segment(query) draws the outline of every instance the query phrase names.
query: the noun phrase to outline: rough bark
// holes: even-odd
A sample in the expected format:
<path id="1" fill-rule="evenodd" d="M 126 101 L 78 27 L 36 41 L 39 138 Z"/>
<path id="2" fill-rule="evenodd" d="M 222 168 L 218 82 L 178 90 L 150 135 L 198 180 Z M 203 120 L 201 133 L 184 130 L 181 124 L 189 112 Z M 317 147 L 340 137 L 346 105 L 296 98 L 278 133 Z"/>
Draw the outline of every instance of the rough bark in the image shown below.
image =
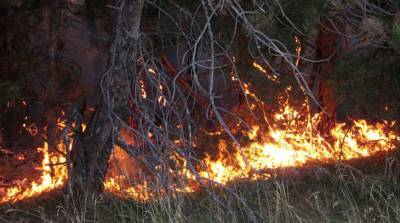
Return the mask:
<path id="1" fill-rule="evenodd" d="M 115 34 L 111 52 L 108 71 L 104 74 L 103 81 L 101 85 L 101 99 L 86 129 L 80 136 L 76 137 L 73 151 L 72 186 L 74 190 L 82 191 L 99 192 L 102 190 L 103 182 L 108 166 L 108 161 L 119 132 L 120 120 L 127 120 L 126 110 L 128 107 L 130 88 L 129 80 L 131 75 L 135 75 L 135 65 L 139 34 L 140 19 L 143 5 L 143 0 L 116 0 L 116 23 Z"/>

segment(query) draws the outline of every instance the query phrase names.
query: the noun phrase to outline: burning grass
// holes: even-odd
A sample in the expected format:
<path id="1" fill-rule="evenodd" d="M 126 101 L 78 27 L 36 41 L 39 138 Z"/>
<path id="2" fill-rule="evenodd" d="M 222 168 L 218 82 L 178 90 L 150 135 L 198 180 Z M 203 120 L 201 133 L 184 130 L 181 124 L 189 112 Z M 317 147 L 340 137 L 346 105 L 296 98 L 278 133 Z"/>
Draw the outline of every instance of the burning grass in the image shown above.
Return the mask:
<path id="1" fill-rule="evenodd" d="M 187 161 L 178 154 L 173 154 L 170 158 L 178 164 L 166 170 L 179 182 L 168 183 L 165 189 L 160 189 L 158 184 L 162 184 L 158 179 L 132 176 L 134 185 L 130 186 L 126 177 L 126 173 L 114 169 L 115 173 L 109 174 L 105 184 L 106 191 L 121 197 L 144 201 L 155 199 L 163 196 L 167 193 L 192 193 L 198 191 L 201 186 L 208 185 L 227 185 L 233 182 L 244 181 L 264 180 L 276 177 L 276 170 L 288 168 L 292 169 L 301 168 L 310 164 L 324 165 L 344 161 L 349 161 L 372 156 L 386 152 L 394 151 L 400 138 L 396 132 L 390 129 L 396 122 L 384 121 L 369 125 L 366 120 L 352 120 L 348 123 L 335 123 L 328 134 L 323 134 L 318 131 L 317 127 L 320 123 L 321 114 L 310 115 L 309 113 L 302 114 L 288 105 L 273 116 L 274 125 L 267 131 L 262 131 L 260 126 L 254 125 L 248 130 L 241 132 L 250 139 L 250 143 L 241 147 L 226 141 L 221 137 L 218 141 L 217 153 L 212 155 L 207 153 L 200 163 L 195 173 L 188 168 Z M 116 156 L 121 157 L 125 156 L 123 151 L 117 149 Z"/>
<path id="2" fill-rule="evenodd" d="M 202 153 L 203 157 L 195 157 L 191 160 L 184 156 L 185 143 L 178 140 L 169 148 L 156 148 L 162 150 L 163 160 L 156 160 L 157 156 L 149 159 L 155 161 L 146 167 L 146 154 L 133 158 L 127 152 L 116 146 L 110 160 L 111 164 L 105 177 L 104 186 L 105 196 L 112 195 L 121 199 L 133 200 L 133 204 L 143 202 L 142 206 L 154 208 L 161 204 L 161 212 L 175 206 L 179 211 L 179 216 L 172 217 L 177 221 L 187 220 L 192 213 L 185 211 L 187 206 L 203 209 L 209 208 L 196 205 L 196 201 L 208 203 L 214 220 L 214 210 L 221 210 L 221 221 L 239 221 L 242 217 L 250 220 L 275 215 L 278 222 L 281 216 L 274 211 L 285 211 L 284 221 L 298 221 L 308 214 L 302 212 L 303 205 L 296 209 L 295 203 L 291 204 L 287 193 L 292 184 L 276 179 L 287 175 L 289 179 L 295 177 L 297 172 L 303 172 L 311 166 L 324 166 L 355 162 L 361 159 L 370 158 L 395 151 L 400 140 L 400 136 L 394 129 L 396 122 L 384 120 L 371 123 L 363 119 L 350 119 L 346 122 L 322 121 L 323 113 L 313 114 L 310 110 L 310 102 L 306 101 L 296 108 L 289 103 L 289 93 L 293 89 L 289 86 L 278 100 L 280 106 L 278 110 L 267 112 L 264 105 L 251 90 L 251 84 L 243 84 L 243 90 L 248 100 L 246 105 L 250 112 L 262 114 L 256 121 L 248 122 L 246 129 L 239 123 L 229 129 L 216 126 L 215 132 L 207 132 L 207 137 L 213 137 L 218 140 L 213 153 L 211 148 Z M 7 204 L 33 198 L 66 186 L 68 178 L 66 160 L 67 149 L 61 139 L 56 149 L 52 148 L 45 142 L 37 151 L 44 156 L 39 167 L 40 177 L 34 178 L 22 175 L 22 183 L 0 187 L 0 204 Z M 87 220 L 86 211 L 79 211 L 82 204 L 73 203 L 71 211 L 71 202 L 59 205 L 67 220 L 72 212 L 80 218 L 71 222 Z M 334 174 L 331 167 L 330 171 L 323 170 L 322 178 L 329 176 L 336 181 L 347 180 L 349 172 Z M 272 206 L 269 191 L 264 191 L 265 185 L 275 185 L 280 197 L 274 197 L 276 203 Z M 226 136 L 229 131 L 236 136 L 244 136 L 246 140 L 240 142 Z M 61 130 L 66 127 L 65 120 L 59 118 L 57 126 Z M 125 138 L 125 143 L 135 143 L 135 137 L 131 135 Z M 293 188 L 294 203 L 301 200 L 296 193 L 298 188 Z M 340 199 L 352 199 L 354 195 L 350 190 L 345 197 Z M 328 131 L 321 131 L 320 125 L 329 125 Z M 312 194 L 324 193 L 326 185 Z M 148 132 L 148 142 L 152 143 L 152 132 Z M 200 153 L 200 148 L 193 145 L 195 150 L 193 154 Z M 88 213 L 93 218 L 101 218 L 94 213 Z M 354 179 L 356 170 L 349 168 Z M 93 201 L 84 196 L 85 204 Z M 271 208 L 267 214 L 263 213 L 265 207 Z M 204 190 L 209 197 L 200 197 Z M 255 198 L 250 194 L 254 191 L 258 191 Z M 236 208 L 242 216 L 236 216 Z M 73 134 L 65 132 L 69 136 L 73 139 Z M 368 190 L 375 190 L 376 184 Z M 148 209 L 143 216 L 147 218 Z M 247 186 L 253 189 L 247 191 Z M 169 206 L 163 206 L 166 201 Z M 197 197 L 193 201 L 190 197 Z M 159 215 L 158 211 L 152 215 Z M 168 212 L 167 219 L 171 218 Z M 357 177 L 362 181 L 366 179 Z"/>
<path id="3" fill-rule="evenodd" d="M 395 122 L 384 121 L 369 125 L 365 119 L 352 120 L 348 123 L 335 123 L 329 133 L 320 133 L 317 127 L 320 123 L 321 114 L 302 113 L 286 104 L 280 111 L 272 116 L 274 121 L 268 130 L 262 131 L 260 126 L 255 124 L 250 129 L 240 131 L 250 140 L 248 144 L 239 147 L 221 138 L 218 141 L 217 153 L 213 155 L 207 153 L 195 168 L 190 169 L 186 159 L 176 152 L 170 154 L 170 159 L 175 164 L 170 166 L 155 165 L 154 169 L 167 176 L 164 180 L 146 172 L 142 165 L 117 146 L 111 160 L 111 164 L 104 183 L 105 191 L 120 197 L 144 202 L 161 199 L 165 196 L 176 196 L 180 193 L 191 193 L 198 192 L 200 188 L 217 185 L 221 186 L 240 181 L 266 180 L 276 177 L 276 170 L 288 168 L 301 168 L 310 164 L 318 164 L 322 165 L 368 157 L 384 152 L 394 151 L 400 138 L 391 128 L 395 125 Z M 2 187 L 0 203 L 14 202 L 39 195 L 65 186 L 68 178 L 64 155 L 66 150 L 64 144 L 60 142 L 55 152 L 50 152 L 47 142 L 37 151 L 44 156 L 41 164 L 38 168 L 41 172 L 40 178 L 32 180 L 23 177 L 22 182 L 14 186 Z"/>
<path id="4" fill-rule="evenodd" d="M 51 153 L 49 151 L 48 145 L 46 142 L 43 147 L 37 149 L 38 153 L 43 155 L 43 159 L 40 166 L 35 168 L 40 171 L 39 179 L 32 181 L 31 182 L 28 178 L 24 178 L 15 185 L 7 187 L 0 192 L 3 196 L 0 199 L 0 203 L 3 203 L 11 201 L 19 201 L 27 198 L 34 197 L 41 194 L 55 190 L 59 189 L 64 186 L 67 178 L 67 171 L 65 167 L 61 164 L 66 162 L 65 157 Z"/>
<path id="5" fill-rule="evenodd" d="M 297 170 L 290 169 L 280 170 L 280 176 L 267 180 L 261 180 L 229 184 L 226 188 L 214 188 L 213 192 L 219 202 L 205 192 L 186 196 L 165 197 L 160 200 L 144 203 L 107 196 L 98 197 L 94 199 L 84 196 L 80 203 L 74 203 L 60 196 L 54 196 L 28 203 L 22 203 L 15 206 L 2 206 L 0 214 L 0 222 L 249 222 L 247 208 L 243 206 L 243 201 L 253 210 L 257 221 L 265 222 L 400 222 L 400 191 L 398 186 L 400 182 L 399 163 L 398 153 L 392 153 L 371 158 L 361 159 L 325 166 L 307 166 Z"/>

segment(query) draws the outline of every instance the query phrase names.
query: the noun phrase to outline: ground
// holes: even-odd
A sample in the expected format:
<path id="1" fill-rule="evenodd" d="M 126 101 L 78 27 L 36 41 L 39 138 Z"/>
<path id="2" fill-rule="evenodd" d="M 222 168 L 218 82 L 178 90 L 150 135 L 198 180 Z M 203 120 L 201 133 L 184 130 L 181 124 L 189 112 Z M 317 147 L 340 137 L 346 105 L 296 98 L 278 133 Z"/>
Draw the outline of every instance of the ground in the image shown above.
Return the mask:
<path id="1" fill-rule="evenodd" d="M 34 222 L 189 222 L 193 223 L 202 222 L 248 222 L 255 219 L 261 222 L 400 222 L 400 168 L 398 152 L 388 154 L 381 154 L 376 157 L 348 162 L 329 165 L 311 165 L 301 169 L 291 169 L 279 170 L 278 176 L 272 180 L 249 182 L 237 182 L 226 189 L 215 189 L 215 198 L 205 192 L 174 198 L 166 198 L 161 201 L 143 203 L 115 198 L 109 195 L 104 195 L 95 199 L 82 199 L 79 204 L 67 200 L 62 191 L 55 191 L 40 198 L 11 205 L 6 205 L 0 208 L 0 223 L 15 222 L 21 223 Z M 250 208 L 254 213 L 250 214 Z"/>

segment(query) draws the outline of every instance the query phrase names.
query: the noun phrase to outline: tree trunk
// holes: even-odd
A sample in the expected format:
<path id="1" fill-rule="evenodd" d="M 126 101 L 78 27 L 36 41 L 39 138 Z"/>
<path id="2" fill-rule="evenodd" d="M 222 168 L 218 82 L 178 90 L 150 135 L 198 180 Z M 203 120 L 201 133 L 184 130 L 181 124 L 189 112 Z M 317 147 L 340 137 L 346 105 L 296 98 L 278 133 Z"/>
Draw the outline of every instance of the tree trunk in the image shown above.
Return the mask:
<path id="1" fill-rule="evenodd" d="M 126 120 L 130 90 L 129 75 L 135 75 L 135 65 L 137 49 L 137 43 L 139 39 L 139 33 L 140 19 L 143 6 L 143 0 L 116 0 L 116 21 L 115 34 L 111 52 L 108 71 L 104 74 L 101 86 L 101 99 L 86 129 L 83 133 L 76 137 L 73 149 L 73 162 L 71 174 L 72 191 L 87 191 L 96 193 L 102 191 L 104 177 L 106 173 L 108 165 L 108 161 L 113 148 L 114 143 L 119 133 L 120 120 Z"/>
<path id="2" fill-rule="evenodd" d="M 327 59 L 329 60 L 319 65 L 319 73 L 324 75 L 332 73 L 332 72 L 340 54 L 346 51 L 347 44 L 347 40 L 346 36 L 340 33 L 345 33 L 345 24 L 339 15 L 332 19 L 328 19 L 322 22 L 316 43 L 318 52 L 318 58 L 322 60 Z M 329 132 L 331 128 L 335 123 L 336 119 L 337 101 L 334 95 L 334 90 L 330 84 L 317 76 L 317 77 L 314 83 L 313 92 L 321 104 L 326 113 L 323 114 L 319 130 L 324 133 Z"/>

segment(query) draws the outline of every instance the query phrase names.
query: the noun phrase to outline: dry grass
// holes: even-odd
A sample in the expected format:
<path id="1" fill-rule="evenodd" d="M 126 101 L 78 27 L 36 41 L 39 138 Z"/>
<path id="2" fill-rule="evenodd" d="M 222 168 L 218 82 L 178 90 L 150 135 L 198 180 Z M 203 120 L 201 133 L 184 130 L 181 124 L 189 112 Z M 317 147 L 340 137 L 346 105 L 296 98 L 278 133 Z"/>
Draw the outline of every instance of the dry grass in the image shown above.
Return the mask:
<path id="1" fill-rule="evenodd" d="M 228 187 L 230 191 L 219 189 L 214 191 L 221 202 L 217 202 L 205 193 L 170 199 L 166 198 L 160 201 L 144 204 L 131 201 L 118 199 L 107 196 L 93 198 L 84 195 L 78 204 L 57 195 L 48 196 L 39 200 L 19 204 L 15 207 L 5 206 L 0 209 L 0 222 L 107 222 L 188 222 L 192 223 L 201 222 L 248 222 L 248 211 L 239 200 L 242 199 L 255 212 L 257 222 L 400 222 L 400 166 L 395 155 L 383 159 L 373 159 L 361 161 L 356 164 L 339 164 L 329 167 L 315 166 L 300 170 L 288 170 L 282 171 L 281 177 L 266 181 L 250 182 L 239 182 Z M 231 191 L 235 191 L 235 196 L 232 195 Z"/>

